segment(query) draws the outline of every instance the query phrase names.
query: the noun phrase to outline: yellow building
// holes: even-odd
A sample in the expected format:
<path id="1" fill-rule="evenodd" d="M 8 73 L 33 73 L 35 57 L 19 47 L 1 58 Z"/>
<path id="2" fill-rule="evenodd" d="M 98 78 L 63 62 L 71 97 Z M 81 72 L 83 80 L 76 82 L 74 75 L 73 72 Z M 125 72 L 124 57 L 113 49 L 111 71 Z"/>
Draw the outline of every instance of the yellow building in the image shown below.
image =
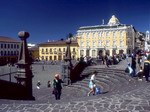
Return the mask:
<path id="1" fill-rule="evenodd" d="M 99 55 L 105 55 L 105 53 L 107 53 L 111 56 L 114 54 L 127 53 L 131 53 L 135 48 L 135 43 L 136 31 L 132 25 L 121 24 L 117 18 L 113 15 L 110 19 L 108 23 L 108 24 L 104 25 L 106 24 L 91 26 L 84 26 L 79 28 L 77 32 L 78 41 L 79 47 L 79 57 L 83 55 L 84 56 L 90 56 L 94 58 L 95 58 Z"/>
<path id="2" fill-rule="evenodd" d="M 47 60 L 45 61 L 54 60 L 64 60 L 67 46 L 66 43 L 66 41 L 62 41 L 64 40 L 60 41 L 52 41 L 39 44 L 39 56 L 40 60 Z M 79 47 L 77 42 L 76 40 L 72 40 L 72 42 L 70 46 L 71 54 L 72 59 L 76 59 L 79 58 L 78 55 L 78 47 Z"/>

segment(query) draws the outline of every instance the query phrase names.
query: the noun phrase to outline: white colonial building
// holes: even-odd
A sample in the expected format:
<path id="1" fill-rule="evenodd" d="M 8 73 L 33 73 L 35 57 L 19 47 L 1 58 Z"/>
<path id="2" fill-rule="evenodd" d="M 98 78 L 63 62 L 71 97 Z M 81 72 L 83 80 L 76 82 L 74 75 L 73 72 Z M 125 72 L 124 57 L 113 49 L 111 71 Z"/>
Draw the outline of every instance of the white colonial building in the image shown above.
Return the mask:
<path id="1" fill-rule="evenodd" d="M 87 56 L 96 57 L 101 54 L 105 55 L 105 53 L 107 53 L 112 56 L 112 55 L 117 54 L 128 53 L 132 53 L 135 48 L 135 40 L 137 31 L 135 29 L 132 25 L 121 24 L 114 14 L 110 19 L 108 23 L 108 24 L 97 25 L 93 26 L 83 26 L 78 29 L 77 33 L 79 48 L 79 56 L 84 55 L 82 56 Z"/>
<path id="2" fill-rule="evenodd" d="M 145 51 L 148 51 L 149 53 L 150 49 L 150 32 L 148 31 L 146 31 L 145 46 Z"/>
<path id="3" fill-rule="evenodd" d="M 0 37 L 0 65 L 4 65 L 8 63 L 15 64 L 13 63 L 17 62 L 20 48 L 20 42 L 12 38 L 1 36 Z"/>

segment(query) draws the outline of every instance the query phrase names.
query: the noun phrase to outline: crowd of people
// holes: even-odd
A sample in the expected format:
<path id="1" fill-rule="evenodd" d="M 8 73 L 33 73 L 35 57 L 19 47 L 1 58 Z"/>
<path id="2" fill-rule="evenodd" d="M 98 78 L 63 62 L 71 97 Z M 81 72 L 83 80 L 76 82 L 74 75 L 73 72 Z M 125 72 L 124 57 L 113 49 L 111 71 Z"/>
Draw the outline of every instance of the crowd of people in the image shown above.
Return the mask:
<path id="1" fill-rule="evenodd" d="M 148 82 L 149 82 L 149 78 L 150 66 L 150 54 L 146 54 L 148 55 L 144 54 L 144 55 L 139 52 L 140 53 L 132 53 L 131 58 L 131 62 L 128 61 L 128 58 L 126 58 L 128 64 L 126 69 L 125 72 L 129 73 L 130 76 L 134 77 L 138 77 L 138 80 L 142 81 L 143 79 L 143 77 L 145 77 L 145 81 Z"/>
<path id="2" fill-rule="evenodd" d="M 112 64 L 116 64 L 120 62 L 122 59 L 126 60 L 127 64 L 127 68 L 124 70 L 132 77 L 138 77 L 138 80 L 141 81 L 143 80 L 143 77 L 145 77 L 145 81 L 148 82 L 149 82 L 150 63 L 150 54 L 148 55 L 143 55 L 140 53 L 132 53 L 131 56 L 131 61 L 129 61 L 129 56 L 128 54 L 116 55 L 112 56 L 112 57 L 107 54 L 105 56 L 101 57 L 102 64 L 104 64 L 108 67 Z M 52 94 L 54 94 L 56 100 L 60 100 L 61 93 L 63 80 L 61 79 L 59 74 L 55 74 L 55 77 L 52 83 L 49 80 L 48 83 L 48 87 L 52 87 L 50 86 L 53 85 L 53 89 Z M 89 91 L 87 95 L 90 96 L 91 94 L 95 95 L 96 94 L 100 94 L 100 87 L 97 87 L 96 83 L 95 82 L 95 76 L 98 74 L 96 73 L 98 72 L 94 71 L 90 78 L 89 85 L 88 85 L 90 90 Z M 82 62 L 88 65 L 89 65 L 94 63 L 92 58 L 90 57 L 84 56 L 86 57 L 81 56 L 80 58 L 80 62 Z M 40 86 L 41 84 L 39 80 L 37 84 L 37 89 L 40 89 Z M 96 62 L 95 64 L 97 64 Z"/>

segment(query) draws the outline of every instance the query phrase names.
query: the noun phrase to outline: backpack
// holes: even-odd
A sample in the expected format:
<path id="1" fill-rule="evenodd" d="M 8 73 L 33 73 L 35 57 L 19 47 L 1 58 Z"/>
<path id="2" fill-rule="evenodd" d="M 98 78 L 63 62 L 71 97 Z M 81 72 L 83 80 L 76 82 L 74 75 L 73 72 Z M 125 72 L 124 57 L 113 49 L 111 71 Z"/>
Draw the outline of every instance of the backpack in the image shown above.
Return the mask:
<path id="1" fill-rule="evenodd" d="M 101 90 L 100 87 L 96 87 L 95 92 L 97 94 L 101 94 Z"/>

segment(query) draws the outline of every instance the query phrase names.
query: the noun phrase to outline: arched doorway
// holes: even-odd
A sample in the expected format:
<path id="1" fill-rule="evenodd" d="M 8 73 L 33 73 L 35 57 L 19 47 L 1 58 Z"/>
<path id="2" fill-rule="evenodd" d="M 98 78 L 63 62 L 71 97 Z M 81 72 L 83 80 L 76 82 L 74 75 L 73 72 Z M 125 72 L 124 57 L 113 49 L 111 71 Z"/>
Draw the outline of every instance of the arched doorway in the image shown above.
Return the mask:
<path id="1" fill-rule="evenodd" d="M 102 58 L 103 54 L 103 50 L 99 50 L 98 55 L 100 60 Z"/>
<path id="2" fill-rule="evenodd" d="M 119 50 L 119 54 L 123 54 L 124 50 L 120 49 L 122 50 Z"/>
<path id="3" fill-rule="evenodd" d="M 116 49 L 113 49 L 112 51 L 112 55 L 116 55 Z"/>

